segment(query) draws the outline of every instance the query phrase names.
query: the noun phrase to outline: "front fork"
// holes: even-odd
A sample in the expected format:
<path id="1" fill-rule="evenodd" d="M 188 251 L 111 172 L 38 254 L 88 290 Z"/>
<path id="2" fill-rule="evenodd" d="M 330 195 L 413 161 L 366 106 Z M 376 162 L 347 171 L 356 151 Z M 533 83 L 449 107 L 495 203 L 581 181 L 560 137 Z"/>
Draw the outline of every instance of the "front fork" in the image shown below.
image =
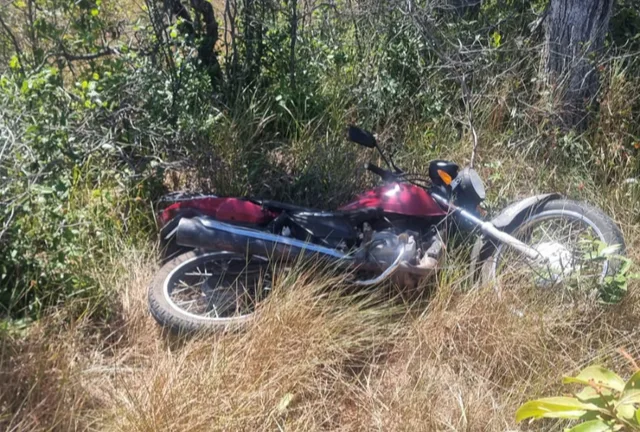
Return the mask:
<path id="1" fill-rule="evenodd" d="M 480 229 L 487 236 L 510 246 L 524 255 L 533 260 L 541 260 L 543 257 L 536 249 L 524 243 L 511 235 L 496 228 L 492 223 L 484 221 L 480 219 L 468 211 L 455 205 L 445 198 L 438 195 L 433 192 L 431 195 L 439 204 L 452 213 L 456 214 Z"/>
<path id="2" fill-rule="evenodd" d="M 447 210 L 468 222 L 482 231 L 487 236 L 510 246 L 530 259 L 539 263 L 547 261 L 535 248 L 531 247 L 509 234 L 502 231 L 495 227 L 492 223 L 481 220 L 470 212 L 462 208 L 457 206 L 441 196 L 433 193 L 430 195 L 441 205 Z M 415 242 L 412 237 L 405 243 L 401 243 L 398 247 L 396 260 L 378 276 L 372 279 L 354 282 L 358 285 L 370 285 L 378 283 L 387 278 L 397 270 L 402 268 L 409 273 L 426 275 L 434 269 L 437 263 L 435 259 L 430 257 L 425 253 L 424 259 L 435 261 L 423 266 L 422 262 L 416 266 L 407 264 L 411 257 L 415 256 L 416 250 Z"/>

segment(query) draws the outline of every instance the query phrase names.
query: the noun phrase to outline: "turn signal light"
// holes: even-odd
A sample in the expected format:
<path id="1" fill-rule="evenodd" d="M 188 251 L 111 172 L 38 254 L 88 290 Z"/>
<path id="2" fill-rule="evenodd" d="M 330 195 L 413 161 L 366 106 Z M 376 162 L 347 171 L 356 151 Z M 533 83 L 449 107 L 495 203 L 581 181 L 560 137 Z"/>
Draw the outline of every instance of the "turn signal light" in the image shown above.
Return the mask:
<path id="1" fill-rule="evenodd" d="M 438 174 L 443 181 L 446 185 L 450 185 L 452 181 L 452 177 L 449 174 L 442 170 L 437 170 Z"/>

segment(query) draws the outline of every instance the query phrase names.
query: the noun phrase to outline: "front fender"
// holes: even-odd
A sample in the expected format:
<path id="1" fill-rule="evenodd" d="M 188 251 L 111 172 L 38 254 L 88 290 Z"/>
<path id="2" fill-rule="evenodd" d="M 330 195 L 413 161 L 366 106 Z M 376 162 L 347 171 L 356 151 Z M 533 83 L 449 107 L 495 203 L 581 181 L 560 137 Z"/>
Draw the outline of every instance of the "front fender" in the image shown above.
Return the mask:
<path id="1" fill-rule="evenodd" d="M 561 194 L 555 193 L 548 193 L 529 197 L 513 203 L 504 209 L 490 221 L 495 227 L 505 232 L 510 233 L 514 231 L 528 216 L 535 212 L 538 207 L 545 204 L 549 201 L 562 198 Z M 471 270 L 473 275 L 476 276 L 482 262 L 491 256 L 495 245 L 483 236 L 480 236 L 476 242 L 471 252 Z"/>
<path id="2" fill-rule="evenodd" d="M 551 200 L 562 198 L 561 194 L 555 193 L 547 193 L 525 198 L 510 205 L 504 209 L 495 217 L 490 221 L 494 226 L 502 231 L 511 232 L 522 223 L 522 221 L 535 211 L 538 206 L 542 205 Z"/>

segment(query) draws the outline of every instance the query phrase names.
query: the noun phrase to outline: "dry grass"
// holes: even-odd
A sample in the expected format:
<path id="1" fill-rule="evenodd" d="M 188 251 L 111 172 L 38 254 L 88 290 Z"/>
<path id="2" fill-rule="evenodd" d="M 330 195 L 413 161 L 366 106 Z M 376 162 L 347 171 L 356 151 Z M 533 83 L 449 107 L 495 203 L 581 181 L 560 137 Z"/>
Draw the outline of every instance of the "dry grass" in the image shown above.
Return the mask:
<path id="1" fill-rule="evenodd" d="M 639 357 L 640 298 L 632 282 L 630 294 L 620 306 L 601 306 L 587 301 L 560 307 L 542 299 L 527 316 L 517 317 L 489 291 L 465 291 L 461 270 L 444 273 L 428 297 L 408 304 L 390 298 L 389 292 L 363 295 L 344 294 L 342 281 L 308 272 L 286 279 L 247 332 L 179 340 L 162 334 L 147 312 L 146 285 L 157 268 L 153 255 L 132 250 L 115 260 L 110 274 L 102 274 L 103 284 L 113 290 L 118 312 L 103 325 L 83 319 L 71 320 L 62 309 L 31 327 L 26 335 L 2 334 L 0 341 L 0 429 L 12 431 L 65 430 L 147 431 L 208 430 L 240 431 L 279 430 L 489 431 L 522 430 L 560 430 L 559 424 L 547 423 L 526 426 L 514 424 L 514 412 L 522 402 L 533 397 L 561 392 L 559 378 L 597 360 L 615 366 L 623 375 L 630 372 L 616 349 L 623 347 L 634 356 Z M 610 197 L 603 204 L 619 221 L 629 242 L 631 256 L 638 261 L 638 234 L 633 213 L 625 209 L 623 195 L 603 194 Z"/>

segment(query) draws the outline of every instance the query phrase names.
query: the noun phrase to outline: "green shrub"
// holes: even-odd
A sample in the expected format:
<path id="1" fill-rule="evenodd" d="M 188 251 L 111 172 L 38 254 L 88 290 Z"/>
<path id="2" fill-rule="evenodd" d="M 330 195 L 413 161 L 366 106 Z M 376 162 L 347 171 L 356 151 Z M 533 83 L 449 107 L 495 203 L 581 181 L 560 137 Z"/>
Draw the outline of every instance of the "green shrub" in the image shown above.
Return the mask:
<path id="1" fill-rule="evenodd" d="M 207 19 L 207 2 L 146 0 L 140 11 L 129 4 L 96 0 L 68 1 L 15 1 L 0 10 L 0 225 L 0 314 L 37 316 L 48 305 L 75 298 L 105 298 L 93 276 L 123 242 L 143 242 L 153 237 L 152 202 L 167 188 L 203 189 L 226 195 L 256 195 L 321 207 L 336 207 L 373 180 L 357 168 L 370 156 L 344 140 L 344 125 L 355 122 L 379 133 L 380 140 L 407 169 L 420 172 L 430 158 L 451 156 L 463 164 L 469 156 L 470 118 L 480 135 L 480 158 L 503 152 L 528 156 L 533 164 L 553 159 L 568 177 L 577 162 L 596 185 L 639 175 L 640 128 L 638 121 L 638 64 L 622 41 L 637 20 L 629 2 L 621 2 L 614 17 L 624 25 L 610 37 L 613 60 L 603 64 L 600 109 L 590 130 L 578 136 L 554 130 L 538 74 L 541 27 L 537 24 L 546 2 L 485 2 L 452 10 L 418 2 L 409 14 L 404 4 L 386 0 L 336 4 L 226 0 L 226 15 Z M 463 96 L 462 81 L 471 89 Z"/>
<path id="2" fill-rule="evenodd" d="M 525 403 L 518 410 L 516 414 L 517 423 L 526 419 L 557 418 L 577 420 L 582 422 L 566 430 L 570 432 L 591 432 L 636 431 L 640 430 L 640 370 L 633 374 L 626 382 L 618 375 L 612 371 L 601 366 L 589 366 L 574 377 L 566 377 L 562 382 L 570 384 L 580 384 L 584 387 L 571 397 L 564 396 L 539 399 Z"/>

